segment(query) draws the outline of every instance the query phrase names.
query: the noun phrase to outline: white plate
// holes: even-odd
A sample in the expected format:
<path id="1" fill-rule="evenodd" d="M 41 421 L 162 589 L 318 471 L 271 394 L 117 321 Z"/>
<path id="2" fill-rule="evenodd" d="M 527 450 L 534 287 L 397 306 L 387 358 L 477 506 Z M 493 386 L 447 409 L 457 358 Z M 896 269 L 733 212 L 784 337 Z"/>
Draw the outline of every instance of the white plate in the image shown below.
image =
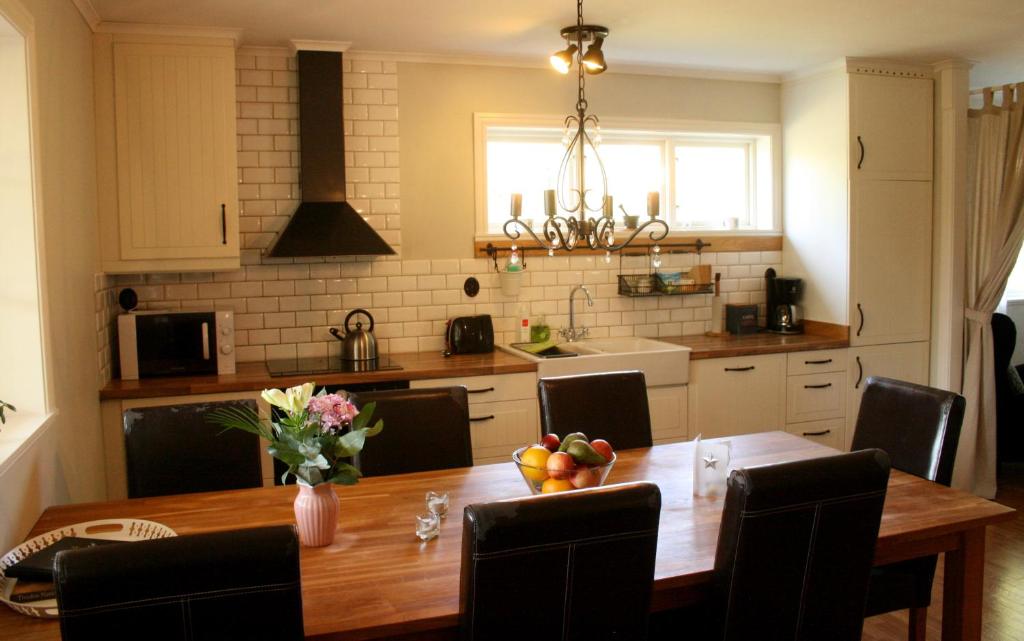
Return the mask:
<path id="1" fill-rule="evenodd" d="M 7 569 L 22 559 L 55 543 L 65 536 L 122 541 L 136 541 L 171 537 L 176 536 L 176 532 L 167 526 L 151 521 L 136 519 L 108 519 L 80 523 L 53 530 L 24 542 L 0 558 L 0 600 L 19 613 L 42 618 L 56 618 L 58 614 L 56 598 L 24 603 L 14 603 L 9 599 L 17 582 L 17 578 L 7 578 L 4 573 Z"/>

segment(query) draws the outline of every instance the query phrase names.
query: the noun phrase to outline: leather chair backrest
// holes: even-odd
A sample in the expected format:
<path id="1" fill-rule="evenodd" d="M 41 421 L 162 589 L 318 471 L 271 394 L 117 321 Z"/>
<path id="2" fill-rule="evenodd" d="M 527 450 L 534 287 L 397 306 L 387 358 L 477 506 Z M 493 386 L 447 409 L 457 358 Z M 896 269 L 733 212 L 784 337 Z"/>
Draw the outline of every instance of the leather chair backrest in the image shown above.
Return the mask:
<path id="1" fill-rule="evenodd" d="M 1017 330 L 1014 322 L 1009 316 L 999 313 L 993 313 L 991 322 L 993 333 L 994 361 L 998 385 L 1000 377 L 1005 379 L 1005 372 L 1009 369 L 1011 360 L 1016 347 L 1016 340 Z"/>
<path id="2" fill-rule="evenodd" d="M 867 588 L 889 476 L 888 457 L 878 449 L 823 458 L 734 470 L 729 479 L 714 568 L 715 614 L 722 634 L 710 637 L 727 641 L 860 641 Z"/>
<path id="3" fill-rule="evenodd" d="M 137 498 L 210 491 L 258 487 L 262 485 L 259 436 L 239 430 L 227 430 L 206 420 L 207 415 L 214 410 L 227 407 L 247 407 L 256 411 L 255 400 L 238 400 L 126 409 L 123 418 L 129 498 Z"/>
<path id="4" fill-rule="evenodd" d="M 893 468 L 945 485 L 950 485 L 965 407 L 965 399 L 956 393 L 883 377 L 868 377 L 862 398 L 851 449 L 880 448 L 888 453 Z"/>
<path id="5" fill-rule="evenodd" d="M 357 458 L 356 464 L 365 476 L 374 476 L 465 467 L 473 465 L 467 392 L 464 386 L 366 392 L 355 395 L 354 401 L 360 409 L 370 402 L 376 403 L 371 423 L 383 418 L 384 428 L 381 433 L 367 440 L 364 449 Z"/>
<path id="6" fill-rule="evenodd" d="M 243 530 L 208 533 L 78 549 L 58 553 L 55 560 L 55 578 L 62 639 L 66 641 L 93 641 L 97 639 L 143 639 L 161 641 L 198 641 L 230 639 L 276 639 L 284 641 L 304 639 L 300 579 L 299 548 L 294 526 L 274 526 Z"/>
<path id="7" fill-rule="evenodd" d="M 508 638 L 579 640 L 645 638 L 653 579 L 661 501 L 659 487 L 650 483 L 632 483 L 467 506 L 463 518 L 460 612 L 461 639 L 479 641 Z"/>
<path id="8" fill-rule="evenodd" d="M 538 383 L 542 434 L 555 433 L 562 437 L 573 432 L 583 432 L 592 440 L 598 438 L 605 439 L 617 450 L 653 446 L 645 377 L 641 371 L 621 371 L 607 373 L 541 378 Z"/>

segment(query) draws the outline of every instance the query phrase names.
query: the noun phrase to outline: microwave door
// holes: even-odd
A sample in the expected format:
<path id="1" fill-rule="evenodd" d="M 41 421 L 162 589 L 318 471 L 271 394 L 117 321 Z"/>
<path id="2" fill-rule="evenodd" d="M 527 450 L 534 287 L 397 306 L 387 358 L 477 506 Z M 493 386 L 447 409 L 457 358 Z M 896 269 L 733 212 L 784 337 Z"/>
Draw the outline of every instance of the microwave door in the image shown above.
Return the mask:
<path id="1" fill-rule="evenodd" d="M 211 356 L 216 353 L 216 333 L 209 330 L 214 324 L 213 313 L 196 312 L 171 314 L 141 315 L 137 318 L 137 336 L 139 371 L 140 377 L 176 375 L 217 374 L 217 360 Z"/>

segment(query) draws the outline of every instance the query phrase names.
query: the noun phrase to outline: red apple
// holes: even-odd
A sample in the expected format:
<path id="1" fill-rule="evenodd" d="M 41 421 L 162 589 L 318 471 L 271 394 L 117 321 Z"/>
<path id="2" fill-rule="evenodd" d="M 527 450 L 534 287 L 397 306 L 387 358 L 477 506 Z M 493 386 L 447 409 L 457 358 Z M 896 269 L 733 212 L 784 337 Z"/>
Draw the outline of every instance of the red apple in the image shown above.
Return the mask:
<path id="1" fill-rule="evenodd" d="M 592 448 L 605 458 L 606 461 L 611 461 L 613 454 L 613 449 L 609 442 L 603 439 L 595 439 L 590 444 Z"/>
<path id="2" fill-rule="evenodd" d="M 551 452 L 556 452 L 559 448 L 561 444 L 561 440 L 557 434 L 552 433 L 550 434 L 546 434 L 542 437 L 541 444 L 542 445 Z"/>
<path id="3" fill-rule="evenodd" d="M 600 471 L 598 468 L 589 466 L 582 466 L 578 468 L 570 479 L 573 486 L 580 489 L 597 486 L 600 482 Z"/>
<path id="4" fill-rule="evenodd" d="M 550 477 L 559 480 L 566 480 L 571 478 L 577 467 L 575 462 L 569 454 L 562 452 L 555 452 L 550 455 L 547 461 L 547 471 Z"/>

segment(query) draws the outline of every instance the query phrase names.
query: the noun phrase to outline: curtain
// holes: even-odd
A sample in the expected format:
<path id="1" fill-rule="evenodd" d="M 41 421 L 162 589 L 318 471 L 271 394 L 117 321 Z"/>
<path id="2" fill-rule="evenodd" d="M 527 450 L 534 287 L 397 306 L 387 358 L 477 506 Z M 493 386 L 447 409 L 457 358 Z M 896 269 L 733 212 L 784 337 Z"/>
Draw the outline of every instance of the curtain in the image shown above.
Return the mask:
<path id="1" fill-rule="evenodd" d="M 1013 86 L 1002 87 L 1002 105 L 996 107 L 992 89 L 984 92 L 984 108 L 970 111 L 968 122 L 968 227 L 965 305 L 965 351 L 962 393 L 968 402 L 960 438 L 953 479 L 953 486 L 987 498 L 994 498 L 996 491 L 996 415 L 994 359 L 991 317 L 999 302 L 1024 240 L 1024 82 L 1016 86 L 1016 101 Z"/>

